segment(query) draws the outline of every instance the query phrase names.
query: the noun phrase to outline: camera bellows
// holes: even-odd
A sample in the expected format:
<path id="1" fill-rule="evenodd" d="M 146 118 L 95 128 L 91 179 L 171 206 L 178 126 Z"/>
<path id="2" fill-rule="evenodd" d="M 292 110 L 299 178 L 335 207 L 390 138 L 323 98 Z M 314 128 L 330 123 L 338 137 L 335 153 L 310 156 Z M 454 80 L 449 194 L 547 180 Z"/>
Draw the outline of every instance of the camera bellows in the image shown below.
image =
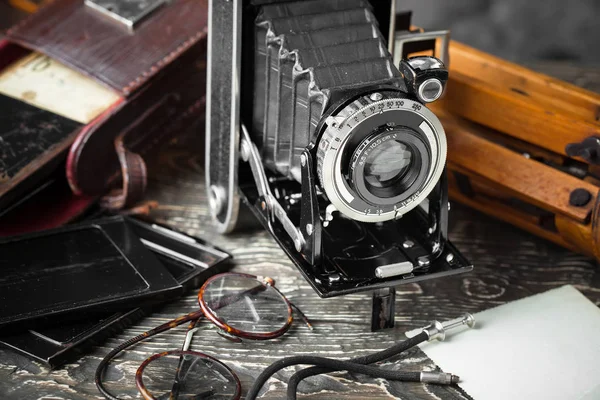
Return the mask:
<path id="1" fill-rule="evenodd" d="M 322 189 L 336 209 L 352 219 L 367 222 L 385 221 L 399 217 L 420 203 L 437 183 L 445 163 L 445 136 L 437 118 L 419 103 L 420 97 L 410 95 L 416 87 L 406 85 L 405 78 L 395 66 L 368 1 L 299 1 L 261 7 L 255 25 L 253 139 L 259 148 L 264 166 L 295 181 L 301 182 L 301 154 L 308 146 L 318 146 L 317 172 Z M 447 73 L 439 60 L 431 57 L 413 58 L 415 66 L 412 83 L 426 75 L 430 86 L 437 84 L 436 98 L 441 94 Z M 435 65 L 436 69 L 420 68 L 424 65 Z M 435 80 L 438 73 L 446 74 L 443 79 Z M 415 93 L 430 93 L 424 89 Z"/>
<path id="2" fill-rule="evenodd" d="M 391 84 L 398 82 L 399 72 L 392 64 L 391 57 L 386 48 L 369 5 L 364 1 L 307 1 L 263 6 L 256 21 L 255 37 L 256 43 L 255 63 L 253 132 L 266 166 L 300 182 L 300 156 L 305 147 L 309 144 L 326 109 L 340 92 L 346 89 L 375 84 Z M 279 15 L 294 15 L 284 17 Z"/>

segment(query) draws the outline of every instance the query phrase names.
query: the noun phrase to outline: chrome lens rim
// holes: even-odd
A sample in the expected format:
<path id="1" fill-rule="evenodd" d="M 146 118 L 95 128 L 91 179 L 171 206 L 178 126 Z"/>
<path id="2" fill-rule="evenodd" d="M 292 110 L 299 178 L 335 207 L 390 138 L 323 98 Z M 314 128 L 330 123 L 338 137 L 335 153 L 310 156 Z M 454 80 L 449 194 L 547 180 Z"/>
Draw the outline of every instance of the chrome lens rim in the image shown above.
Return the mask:
<path id="1" fill-rule="evenodd" d="M 323 189 L 331 203 L 342 213 L 348 217 L 361 222 L 381 222 L 399 218 L 419 205 L 433 190 L 440 178 L 446 164 L 447 146 L 445 132 L 439 119 L 428 109 L 420 103 L 406 98 L 389 98 L 370 102 L 366 96 L 367 104 L 362 103 L 360 107 L 356 107 L 357 101 L 348 106 L 354 108 L 354 113 L 343 110 L 338 115 L 348 116 L 342 120 L 328 125 L 319 143 L 319 154 L 321 158 L 319 175 Z M 356 199 L 361 197 L 350 187 L 342 173 L 342 157 L 347 152 L 355 152 L 348 145 L 354 134 L 363 126 L 376 125 L 376 121 L 396 121 L 419 133 L 426 141 L 430 149 L 430 168 L 425 182 L 420 189 L 408 198 L 398 203 L 384 206 L 371 204 Z"/>

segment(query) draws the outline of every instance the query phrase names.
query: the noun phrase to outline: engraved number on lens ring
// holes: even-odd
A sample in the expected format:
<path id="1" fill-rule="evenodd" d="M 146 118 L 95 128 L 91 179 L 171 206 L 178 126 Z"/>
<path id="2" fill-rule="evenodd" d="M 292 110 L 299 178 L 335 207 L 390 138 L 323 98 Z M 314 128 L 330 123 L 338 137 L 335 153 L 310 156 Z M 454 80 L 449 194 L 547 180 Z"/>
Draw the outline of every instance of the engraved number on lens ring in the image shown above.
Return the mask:
<path id="1" fill-rule="evenodd" d="M 429 109 L 414 101 L 407 99 L 386 99 L 370 104 L 358 110 L 341 123 L 335 127 L 329 126 L 326 130 L 319 145 L 323 153 L 322 176 L 322 185 L 329 199 L 338 210 L 349 217 L 359 221 L 368 222 L 378 222 L 397 218 L 413 209 L 426 198 L 436 185 L 442 173 L 446 160 L 446 142 L 445 133 L 439 120 Z M 390 206 L 378 207 L 360 200 L 358 195 L 351 189 L 342 174 L 342 153 L 354 150 L 345 148 L 354 130 L 371 118 L 389 113 L 388 121 L 403 125 L 405 118 L 400 114 L 410 114 L 419 116 L 420 123 L 416 126 L 408 126 L 423 135 L 429 143 L 431 150 L 431 165 L 428 176 L 424 184 L 411 196 L 405 200 Z"/>

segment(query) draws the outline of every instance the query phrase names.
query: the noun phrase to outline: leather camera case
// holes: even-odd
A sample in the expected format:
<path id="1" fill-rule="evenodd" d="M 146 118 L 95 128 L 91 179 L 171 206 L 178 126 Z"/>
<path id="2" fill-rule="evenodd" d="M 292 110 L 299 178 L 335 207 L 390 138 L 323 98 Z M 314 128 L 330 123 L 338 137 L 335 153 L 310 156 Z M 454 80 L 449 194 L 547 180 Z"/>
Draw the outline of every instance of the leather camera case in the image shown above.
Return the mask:
<path id="1" fill-rule="evenodd" d="M 73 194 L 96 199 L 101 196 L 103 205 L 115 209 L 132 206 L 142 197 L 146 183 L 146 170 L 144 159 L 178 133 L 201 126 L 204 114 L 205 71 L 208 6 L 206 0 L 172 0 L 153 10 L 132 28 L 102 13 L 80 0 L 54 0 L 7 31 L 0 44 L 0 70 L 29 51 L 39 52 L 71 68 L 116 92 L 120 99 L 90 122 L 61 128 L 68 130 L 34 154 L 13 175 L 0 170 L 0 210 L 30 193 L 58 166 L 66 164 L 66 175 Z M 34 130 L 29 142 L 39 141 L 41 133 Z"/>

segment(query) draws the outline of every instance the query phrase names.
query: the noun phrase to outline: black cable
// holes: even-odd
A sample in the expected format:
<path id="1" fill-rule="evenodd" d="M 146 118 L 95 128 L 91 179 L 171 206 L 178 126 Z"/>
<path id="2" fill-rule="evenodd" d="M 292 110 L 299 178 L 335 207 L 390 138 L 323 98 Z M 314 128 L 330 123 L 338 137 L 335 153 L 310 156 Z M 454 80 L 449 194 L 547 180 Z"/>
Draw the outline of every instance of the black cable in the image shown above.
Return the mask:
<path id="1" fill-rule="evenodd" d="M 422 332 L 415 336 L 390 347 L 382 351 L 368 355 L 354 358 L 347 360 L 349 362 L 360 364 L 370 364 L 384 360 L 389 358 L 428 340 L 429 338 L 428 333 Z M 334 370 L 316 366 L 297 371 L 288 381 L 287 396 L 287 400 L 296 400 L 297 394 L 297 387 L 302 380 L 308 377 L 325 373 L 334 372 Z"/>
<path id="2" fill-rule="evenodd" d="M 254 400 L 262 387 L 270 377 L 280 370 L 289 366 L 301 364 L 315 365 L 318 369 L 326 372 L 338 370 L 344 370 L 386 379 L 395 380 L 420 382 L 420 372 L 407 372 L 388 370 L 377 367 L 365 365 L 351 361 L 334 360 L 322 357 L 312 356 L 294 356 L 279 360 L 271 365 L 262 372 L 257 378 L 250 389 L 246 397 L 247 400 Z M 427 334 L 423 332 L 412 338 L 402 342 L 387 349 L 369 356 L 360 357 L 357 359 L 367 361 L 388 358 L 420 343 L 428 338 Z"/>
<path id="3" fill-rule="evenodd" d="M 246 396 L 246 400 L 255 400 L 259 391 L 267 380 L 275 373 L 281 369 L 294 365 L 302 364 L 317 365 L 328 369 L 339 370 L 343 370 L 386 379 L 393 380 L 416 382 L 420 382 L 420 372 L 408 372 L 383 369 L 379 367 L 364 365 L 346 361 L 336 360 L 315 356 L 295 356 L 282 359 L 272 364 L 260 374 Z"/>

